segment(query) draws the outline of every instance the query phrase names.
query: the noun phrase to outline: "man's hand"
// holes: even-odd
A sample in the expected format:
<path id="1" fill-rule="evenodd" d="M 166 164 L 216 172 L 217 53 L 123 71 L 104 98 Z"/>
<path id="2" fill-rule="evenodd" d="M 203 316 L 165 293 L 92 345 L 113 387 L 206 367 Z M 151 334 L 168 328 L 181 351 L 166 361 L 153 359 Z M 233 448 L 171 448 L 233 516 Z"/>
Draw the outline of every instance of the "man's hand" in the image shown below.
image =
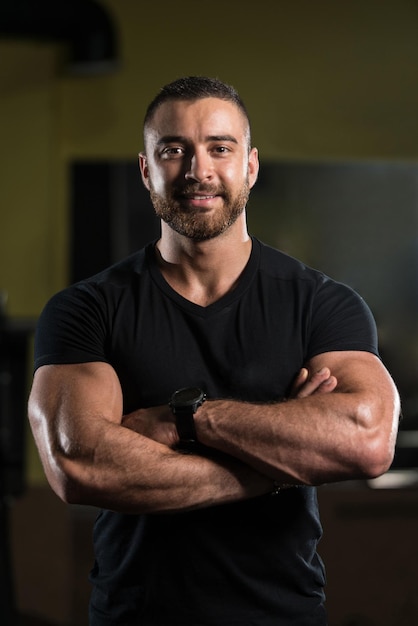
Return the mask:
<path id="1" fill-rule="evenodd" d="M 132 413 L 123 416 L 122 421 L 123 426 L 153 440 L 173 448 L 178 442 L 178 435 L 175 423 L 175 419 L 167 404 L 161 406 L 139 409 Z"/>
<path id="2" fill-rule="evenodd" d="M 291 391 L 290 398 L 296 399 L 308 397 L 308 396 L 321 393 L 330 393 L 337 387 L 337 381 L 336 377 L 332 375 L 330 369 L 325 366 L 318 371 L 311 374 L 307 368 L 302 368 L 299 372 L 293 384 Z"/>

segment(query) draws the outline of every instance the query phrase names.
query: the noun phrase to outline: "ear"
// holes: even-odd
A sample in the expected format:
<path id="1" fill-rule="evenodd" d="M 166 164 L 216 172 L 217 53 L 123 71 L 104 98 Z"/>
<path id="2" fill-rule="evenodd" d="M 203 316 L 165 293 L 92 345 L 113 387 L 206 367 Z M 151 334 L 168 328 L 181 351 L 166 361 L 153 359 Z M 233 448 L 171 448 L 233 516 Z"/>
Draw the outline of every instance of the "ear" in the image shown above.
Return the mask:
<path id="1" fill-rule="evenodd" d="M 140 169 L 142 180 L 144 185 L 148 190 L 150 189 L 149 184 L 149 172 L 147 162 L 147 158 L 144 152 L 140 152 L 138 156 L 139 167 Z"/>
<path id="2" fill-rule="evenodd" d="M 252 188 L 257 180 L 259 169 L 259 165 L 258 152 L 257 148 L 252 148 L 249 153 L 248 168 L 248 176 L 250 188 Z"/>

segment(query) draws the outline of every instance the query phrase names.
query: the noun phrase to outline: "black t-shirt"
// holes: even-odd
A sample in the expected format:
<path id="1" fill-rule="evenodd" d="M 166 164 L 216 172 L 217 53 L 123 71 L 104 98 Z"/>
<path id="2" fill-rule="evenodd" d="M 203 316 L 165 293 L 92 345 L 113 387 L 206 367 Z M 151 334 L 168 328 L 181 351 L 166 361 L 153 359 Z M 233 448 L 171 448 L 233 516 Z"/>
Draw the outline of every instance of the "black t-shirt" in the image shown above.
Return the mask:
<path id="1" fill-rule="evenodd" d="M 205 308 L 184 299 L 165 282 L 157 266 L 153 244 L 103 272 L 55 295 L 46 306 L 38 324 L 35 345 L 35 367 L 51 363 L 108 362 L 115 368 L 122 386 L 125 414 L 138 408 L 166 403 L 175 389 L 187 386 L 201 386 L 210 398 L 231 398 L 254 402 L 271 402 L 285 397 L 298 370 L 309 358 L 328 351 L 361 350 L 378 354 L 375 323 L 366 304 L 352 289 L 253 239 L 252 254 L 235 289 Z M 315 488 L 299 487 L 246 501 L 175 514 L 137 516 L 101 511 L 94 530 L 95 562 L 91 575 L 92 585 L 91 626 L 288 626 L 323 626 L 326 622 L 324 607 L 324 569 L 316 550 L 321 534 Z"/>

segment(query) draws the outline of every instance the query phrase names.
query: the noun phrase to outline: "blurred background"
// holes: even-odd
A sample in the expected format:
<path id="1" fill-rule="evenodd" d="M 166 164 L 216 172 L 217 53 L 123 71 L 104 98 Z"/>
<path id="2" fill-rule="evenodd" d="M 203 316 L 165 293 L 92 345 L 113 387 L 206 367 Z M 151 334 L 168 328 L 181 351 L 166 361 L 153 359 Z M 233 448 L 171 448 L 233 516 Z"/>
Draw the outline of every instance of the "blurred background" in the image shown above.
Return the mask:
<path id="1" fill-rule="evenodd" d="M 184 74 L 214 75 L 236 87 L 246 103 L 252 120 L 253 142 L 260 150 L 261 172 L 248 207 L 251 233 L 356 288 L 372 307 L 379 327 L 381 353 L 401 391 L 404 415 L 393 469 L 380 480 L 320 488 L 319 493 L 324 529 L 320 552 L 327 564 L 329 626 L 413 626 L 418 623 L 417 577 L 418 573 L 418 387 L 418 79 L 418 3 L 414 0 L 352 0 L 348 2 L 297 0 L 212 0 L 209 4 L 188 0 L 149 2 L 138 0 L 0 0 L 0 346 L 0 622 L 6 626 L 82 626 L 87 623 L 88 573 L 91 563 L 91 527 L 97 511 L 89 508 L 63 505 L 47 486 L 26 421 L 26 400 L 31 378 L 33 328 L 47 298 L 73 281 L 105 267 L 158 235 L 158 227 L 137 170 L 137 152 L 142 148 L 141 125 L 146 106 L 162 85 Z"/>

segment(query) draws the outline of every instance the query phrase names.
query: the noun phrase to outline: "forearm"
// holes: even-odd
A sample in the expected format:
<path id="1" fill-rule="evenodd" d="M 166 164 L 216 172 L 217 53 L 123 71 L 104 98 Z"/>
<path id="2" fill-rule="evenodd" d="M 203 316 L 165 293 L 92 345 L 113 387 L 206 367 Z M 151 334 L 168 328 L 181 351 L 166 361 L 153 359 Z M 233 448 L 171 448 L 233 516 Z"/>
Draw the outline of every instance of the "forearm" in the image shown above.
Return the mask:
<path id="1" fill-rule="evenodd" d="M 235 459 L 226 459 L 222 454 L 215 459 L 182 454 L 125 428 L 112 424 L 102 423 L 97 430 L 90 426 L 79 430 L 70 447 L 65 449 L 61 442 L 57 442 L 42 454 L 46 474 L 52 487 L 65 502 L 90 505 L 126 513 L 154 513 L 194 509 L 251 497 L 272 491 L 273 481 Z"/>
<path id="2" fill-rule="evenodd" d="M 279 403 L 262 405 L 240 402 L 220 400 L 206 402 L 198 411 L 195 417 L 198 438 L 204 444 L 215 448 L 237 458 L 278 481 L 289 484 L 315 484 L 378 475 L 387 469 L 392 459 L 395 439 L 398 409 L 397 396 L 392 384 L 382 379 L 378 393 L 367 391 L 367 385 L 357 393 L 347 388 L 328 394 L 316 394 Z"/>
<path id="3" fill-rule="evenodd" d="M 251 497 L 272 491 L 272 481 L 236 460 L 226 459 L 220 456 L 216 460 L 177 452 L 125 429 L 125 433 L 105 436 L 99 448 L 95 450 L 94 458 L 73 458 L 62 462 L 61 466 L 72 481 L 70 500 L 128 513 L 164 512 L 194 509 Z"/>
<path id="4" fill-rule="evenodd" d="M 280 482 L 294 484 L 318 484 L 335 480 L 341 480 L 355 473 L 355 459 L 347 448 L 347 442 L 343 437 L 353 437 L 344 421 L 338 425 L 338 419 L 335 414 L 331 416 L 332 409 L 329 405 L 329 399 L 310 399 L 290 400 L 286 403 L 263 405 L 219 400 L 207 403 L 196 417 L 196 428 L 199 440 L 205 445 L 212 447 L 243 461 L 256 469 Z"/>
<path id="5" fill-rule="evenodd" d="M 194 416 L 198 438 L 209 451 L 215 449 L 238 459 L 282 484 L 314 484 L 362 476 L 371 471 L 372 459 L 378 430 L 384 434 L 385 419 L 381 422 L 371 419 L 374 393 L 367 394 L 367 383 L 358 393 L 353 393 L 347 381 L 339 386 L 341 392 L 333 393 L 337 385 L 337 380 L 328 367 L 323 366 L 318 369 L 302 368 L 297 377 L 289 399 L 283 403 L 257 405 L 244 402 L 220 400 L 206 402 Z M 124 423 L 130 428 L 153 439 L 174 447 L 179 442 L 173 416 L 165 406 L 139 410 L 124 418 Z M 376 406 L 374 413 L 380 416 L 381 408 Z M 330 361 L 334 355 L 327 355 Z M 339 365 L 333 362 L 337 371 Z"/>

